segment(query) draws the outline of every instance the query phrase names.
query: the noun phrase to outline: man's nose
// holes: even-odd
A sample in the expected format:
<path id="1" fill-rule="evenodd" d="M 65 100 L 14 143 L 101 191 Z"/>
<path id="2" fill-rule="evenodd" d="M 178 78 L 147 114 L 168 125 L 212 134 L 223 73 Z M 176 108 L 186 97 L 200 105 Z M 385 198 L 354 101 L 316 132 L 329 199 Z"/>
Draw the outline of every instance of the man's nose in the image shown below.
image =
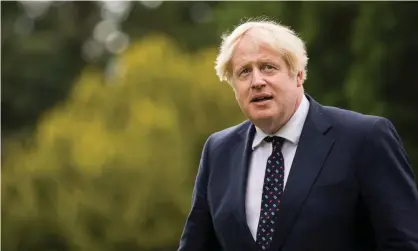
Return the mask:
<path id="1" fill-rule="evenodd" d="M 251 88 L 255 89 L 259 89 L 265 86 L 266 84 L 266 83 L 260 71 L 258 70 L 253 70 L 252 80 L 251 87 Z"/>

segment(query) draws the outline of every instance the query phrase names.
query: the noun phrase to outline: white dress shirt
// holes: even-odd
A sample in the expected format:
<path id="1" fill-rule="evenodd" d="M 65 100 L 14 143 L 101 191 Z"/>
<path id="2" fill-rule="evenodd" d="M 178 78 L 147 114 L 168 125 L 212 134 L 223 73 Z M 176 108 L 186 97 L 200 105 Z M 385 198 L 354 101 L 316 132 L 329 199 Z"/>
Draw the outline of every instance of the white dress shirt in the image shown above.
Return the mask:
<path id="1" fill-rule="evenodd" d="M 245 203 L 247 224 L 255 241 L 256 239 L 257 229 L 259 220 L 265 172 L 267 160 L 272 152 L 272 144 L 264 141 L 265 136 L 272 136 L 265 133 L 256 127 L 256 131 L 252 145 L 253 150 L 250 162 L 247 186 L 246 189 L 246 199 Z M 275 135 L 285 139 L 282 149 L 282 153 L 284 158 L 285 173 L 284 174 L 284 187 L 285 187 L 292 164 L 298 144 L 301 133 L 309 108 L 309 101 L 304 95 L 300 105 L 295 113 L 291 118 Z"/>

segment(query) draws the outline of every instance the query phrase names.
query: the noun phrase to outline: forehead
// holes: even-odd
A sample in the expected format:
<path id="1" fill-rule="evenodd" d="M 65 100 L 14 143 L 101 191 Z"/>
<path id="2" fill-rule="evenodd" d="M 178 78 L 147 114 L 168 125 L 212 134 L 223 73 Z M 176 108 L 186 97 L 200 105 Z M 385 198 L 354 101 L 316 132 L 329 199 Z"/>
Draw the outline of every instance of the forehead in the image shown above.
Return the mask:
<path id="1" fill-rule="evenodd" d="M 262 41 L 258 41 L 252 37 L 245 34 L 237 44 L 231 58 L 231 64 L 232 68 L 239 67 L 240 65 L 258 62 L 260 61 L 267 60 L 274 61 L 280 64 L 284 63 L 282 56 L 275 50 L 270 46 Z"/>

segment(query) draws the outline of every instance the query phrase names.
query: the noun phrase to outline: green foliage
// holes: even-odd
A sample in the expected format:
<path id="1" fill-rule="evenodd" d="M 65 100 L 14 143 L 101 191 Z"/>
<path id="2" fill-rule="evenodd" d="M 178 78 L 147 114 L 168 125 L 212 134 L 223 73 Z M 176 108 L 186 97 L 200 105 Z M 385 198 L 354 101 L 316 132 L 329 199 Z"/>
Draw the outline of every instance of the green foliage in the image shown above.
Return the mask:
<path id="1" fill-rule="evenodd" d="M 213 69 L 214 50 L 204 51 L 195 55 L 182 54 L 170 40 L 155 35 L 134 44 L 120 57 L 115 59 L 114 75 L 108 80 L 103 80 L 97 71 L 87 68 L 79 78 L 68 101 L 45 115 L 37 126 L 35 144 L 27 150 L 16 148 L 9 156 L 4 166 L 3 179 L 3 247 L 7 250 L 110 250 L 148 250 L 176 245 L 178 240 L 185 216 L 189 208 L 191 189 L 190 178 L 195 176 L 198 161 L 196 153 L 201 151 L 202 143 L 214 129 L 221 129 L 239 122 L 243 118 L 235 101 L 231 88 L 226 84 L 219 83 Z"/>
<path id="2" fill-rule="evenodd" d="M 94 64 L 98 67 L 104 67 L 110 55 L 106 52 L 96 61 L 88 61 L 83 53 L 85 43 L 94 36 L 96 24 L 101 21 L 102 16 L 105 12 L 100 2 L 65 1 L 46 3 L 49 7 L 45 13 L 36 19 L 30 19 L 21 2 L 1 2 L 2 39 L 2 133 L 7 136 L 18 132 L 24 128 L 32 128 L 43 113 L 66 99 L 76 78 L 87 64 Z M 132 8 L 126 17 L 122 19 L 120 26 L 133 40 L 139 39 L 153 32 L 158 31 L 173 37 L 179 41 L 179 46 L 185 50 L 197 50 L 217 42 L 218 38 L 211 31 L 215 29 L 216 23 L 212 22 L 197 25 L 191 14 L 196 2 L 164 2 L 159 8 L 153 9 L 146 8 L 138 1 L 129 2 Z M 216 6 L 217 2 L 204 3 L 210 8 Z M 101 46 L 97 45 L 95 49 L 101 51 Z M 196 27 L 201 31 L 196 35 Z"/>
<path id="3" fill-rule="evenodd" d="M 2 38 L 2 132 L 5 136 L 26 128 L 32 129 L 43 112 L 66 98 L 75 78 L 86 65 L 81 53 L 84 41 L 90 36 L 90 32 L 93 28 L 94 22 L 98 20 L 97 15 L 100 11 L 93 2 L 76 2 L 60 7 L 56 6 L 50 8 L 46 16 L 37 20 L 28 18 L 21 2 L 1 2 Z"/>

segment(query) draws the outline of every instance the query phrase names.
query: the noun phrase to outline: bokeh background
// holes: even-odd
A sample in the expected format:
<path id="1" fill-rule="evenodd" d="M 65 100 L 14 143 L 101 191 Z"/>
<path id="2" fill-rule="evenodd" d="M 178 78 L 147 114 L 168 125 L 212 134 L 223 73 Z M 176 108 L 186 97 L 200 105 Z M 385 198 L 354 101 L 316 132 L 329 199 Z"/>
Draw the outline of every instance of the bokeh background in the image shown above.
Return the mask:
<path id="1" fill-rule="evenodd" d="M 220 83 L 215 75 L 214 63 L 221 35 L 249 17 L 267 16 L 294 28 L 307 43 L 310 60 L 305 88 L 318 102 L 370 114 L 385 116 L 393 122 L 402 138 L 416 173 L 418 161 L 418 31 L 418 4 L 411 2 L 164 2 L 158 1 L 76 2 L 1 2 L 2 166 L 2 251 L 175 251 L 190 205 L 191 193 L 203 144 L 211 133 L 245 120 L 235 101 L 231 88 L 225 83 Z"/>

